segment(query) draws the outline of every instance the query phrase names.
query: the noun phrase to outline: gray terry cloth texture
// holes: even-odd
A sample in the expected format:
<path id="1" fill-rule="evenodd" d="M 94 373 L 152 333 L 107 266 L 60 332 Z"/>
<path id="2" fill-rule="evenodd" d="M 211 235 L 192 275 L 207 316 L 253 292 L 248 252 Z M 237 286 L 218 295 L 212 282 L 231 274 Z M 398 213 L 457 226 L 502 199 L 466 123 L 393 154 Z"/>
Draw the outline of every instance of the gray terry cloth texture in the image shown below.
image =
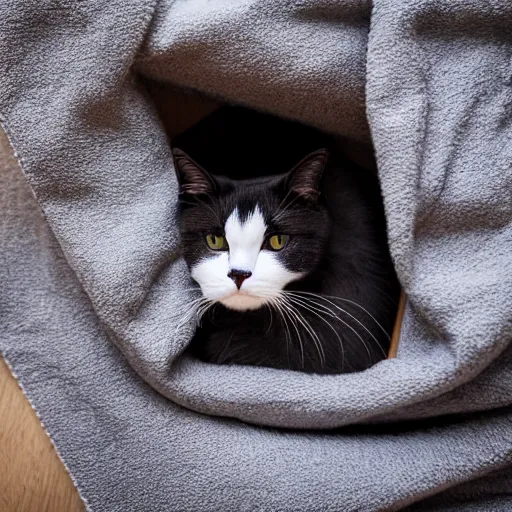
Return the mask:
<path id="1" fill-rule="evenodd" d="M 335 0 L 206 2 L 202 0 L 148 1 L 97 0 L 73 1 L 27 0 L 0 3 L 0 120 L 20 163 L 4 162 L 0 174 L 0 348 L 39 414 L 91 511 L 324 511 L 429 510 L 511 510 L 512 406 L 512 4 L 507 0 L 374 0 Z M 192 286 L 180 257 L 175 219 L 176 187 L 168 144 L 154 107 L 137 78 L 141 75 L 300 120 L 361 142 L 374 141 L 386 208 L 390 245 L 398 275 L 409 297 L 397 359 L 385 361 L 358 375 L 317 376 L 260 368 L 211 366 L 179 356 L 192 335 L 192 325 L 176 329 Z M 419 420 L 402 426 L 392 421 Z"/>

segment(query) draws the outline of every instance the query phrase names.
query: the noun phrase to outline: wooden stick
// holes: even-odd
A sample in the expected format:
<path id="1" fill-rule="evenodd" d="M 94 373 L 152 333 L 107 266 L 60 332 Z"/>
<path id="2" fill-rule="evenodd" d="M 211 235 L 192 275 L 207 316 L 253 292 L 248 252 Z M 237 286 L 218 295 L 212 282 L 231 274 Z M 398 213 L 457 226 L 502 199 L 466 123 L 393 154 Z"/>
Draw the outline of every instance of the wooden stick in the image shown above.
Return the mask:
<path id="1" fill-rule="evenodd" d="M 401 291 L 399 303 L 395 323 L 391 340 L 390 348 L 388 354 L 388 359 L 395 358 L 397 354 L 400 336 L 403 319 L 404 316 L 407 297 L 403 289 Z"/>

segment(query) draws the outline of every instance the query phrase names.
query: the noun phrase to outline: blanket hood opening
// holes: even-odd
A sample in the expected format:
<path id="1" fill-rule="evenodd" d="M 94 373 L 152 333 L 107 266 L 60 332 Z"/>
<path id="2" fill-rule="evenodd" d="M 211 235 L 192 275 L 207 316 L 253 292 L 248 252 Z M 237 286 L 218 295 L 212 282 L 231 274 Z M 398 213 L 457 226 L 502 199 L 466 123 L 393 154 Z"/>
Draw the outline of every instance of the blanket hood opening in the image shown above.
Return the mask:
<path id="1" fill-rule="evenodd" d="M 378 383 L 382 377 L 371 377 L 378 367 L 360 374 L 331 376 L 311 375 L 254 367 L 218 366 L 202 362 L 182 353 L 195 328 L 192 324 L 185 332 L 184 341 L 170 346 L 167 358 L 159 366 L 153 361 L 138 362 L 138 370 L 153 386 L 170 399 L 190 409 L 207 414 L 232 417 L 263 425 L 294 428 L 333 428 L 374 416 L 387 398 L 382 399 L 377 395 L 384 390 L 379 382 L 374 397 L 374 405 L 363 413 L 359 412 L 353 417 L 360 395 L 365 393 L 364 386 L 368 375 Z M 149 94 L 156 106 L 162 124 L 170 141 L 202 118 L 221 107 L 222 103 L 192 91 L 180 89 L 161 83 L 145 81 Z M 348 141 L 342 138 L 340 144 L 341 149 L 366 169 L 375 170 L 372 150 L 367 144 Z M 170 272 L 166 278 L 168 268 L 155 282 L 146 302 L 139 311 L 140 318 L 146 309 L 151 310 L 152 293 L 163 293 L 166 288 L 176 288 L 175 272 Z M 397 355 L 402 320 L 405 310 L 405 294 L 402 293 L 389 353 L 389 361 Z M 336 412 L 336 395 L 343 394 L 345 388 L 358 391 L 352 396 L 344 396 L 350 408 Z M 169 304 L 170 310 L 179 309 L 181 303 L 187 300 L 174 295 L 175 305 Z M 188 288 L 195 286 L 189 278 L 177 283 Z M 178 260 L 174 263 L 183 269 L 182 261 Z M 170 174 L 172 163 L 168 162 Z"/>

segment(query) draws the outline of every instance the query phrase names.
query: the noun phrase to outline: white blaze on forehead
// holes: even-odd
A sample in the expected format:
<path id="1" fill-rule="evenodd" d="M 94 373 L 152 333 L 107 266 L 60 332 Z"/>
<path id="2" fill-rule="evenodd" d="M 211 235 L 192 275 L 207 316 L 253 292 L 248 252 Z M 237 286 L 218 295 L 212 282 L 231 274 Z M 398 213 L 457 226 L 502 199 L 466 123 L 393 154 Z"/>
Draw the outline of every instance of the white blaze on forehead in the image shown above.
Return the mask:
<path id="1" fill-rule="evenodd" d="M 227 220 L 225 226 L 225 233 L 229 248 L 229 265 L 231 269 L 253 271 L 264 240 L 264 236 L 267 228 L 262 213 L 257 205 L 253 212 L 249 214 L 247 218 L 242 221 L 237 208 L 235 208 Z"/>

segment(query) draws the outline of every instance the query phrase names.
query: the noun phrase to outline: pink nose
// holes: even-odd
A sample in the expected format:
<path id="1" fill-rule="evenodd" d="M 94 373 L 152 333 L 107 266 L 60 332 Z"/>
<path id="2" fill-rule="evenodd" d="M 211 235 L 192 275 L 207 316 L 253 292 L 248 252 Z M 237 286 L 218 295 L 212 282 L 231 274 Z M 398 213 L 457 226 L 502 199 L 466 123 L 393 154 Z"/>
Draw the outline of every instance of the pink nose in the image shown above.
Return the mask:
<path id="1" fill-rule="evenodd" d="M 248 271 L 241 270 L 235 269 L 231 269 L 229 273 L 228 272 L 228 277 L 233 280 L 239 290 L 241 287 L 243 282 L 252 275 L 252 272 Z"/>

